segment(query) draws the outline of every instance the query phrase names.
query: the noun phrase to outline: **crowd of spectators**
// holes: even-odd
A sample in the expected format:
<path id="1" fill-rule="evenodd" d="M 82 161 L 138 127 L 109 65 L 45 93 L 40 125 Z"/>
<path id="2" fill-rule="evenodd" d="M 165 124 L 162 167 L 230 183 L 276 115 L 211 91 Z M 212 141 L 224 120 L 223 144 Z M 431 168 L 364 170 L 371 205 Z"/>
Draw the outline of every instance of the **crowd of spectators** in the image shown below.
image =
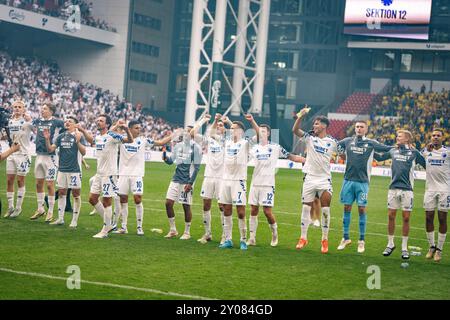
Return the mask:
<path id="1" fill-rule="evenodd" d="M 80 14 L 81 24 L 113 32 L 117 32 L 118 31 L 103 20 L 97 19 L 93 16 L 93 3 L 82 0 L 0 0 L 0 4 L 6 5 L 50 16 L 61 18 L 65 20 L 69 18 L 73 14 L 72 5 L 79 6 L 80 10 Z"/>
<path id="2" fill-rule="evenodd" d="M 83 83 L 72 79 L 61 72 L 56 63 L 41 61 L 35 58 L 12 57 L 6 53 L 0 51 L 0 106 L 7 106 L 17 99 L 23 100 L 27 105 L 27 109 L 32 118 L 38 118 L 41 105 L 46 101 L 51 100 L 57 107 L 57 116 L 61 118 L 68 115 L 75 115 L 84 127 L 95 133 L 96 129 L 95 120 L 99 114 L 110 114 L 114 120 L 121 119 L 129 120 L 138 119 L 143 125 L 146 136 L 156 139 L 161 139 L 175 128 L 164 120 L 141 112 L 142 105 L 135 106 L 109 91 L 98 87 L 92 84 Z"/>
<path id="3" fill-rule="evenodd" d="M 412 90 L 401 87 L 388 94 L 383 97 L 381 104 L 377 104 L 372 110 L 370 116 L 368 137 L 390 145 L 395 144 L 396 131 L 399 129 L 405 129 L 411 131 L 414 137 L 414 144 L 417 149 L 421 150 L 431 138 L 431 133 L 433 128 L 441 128 L 446 129 L 445 137 L 448 144 L 450 136 L 448 131 L 450 114 L 450 91 L 446 90 L 442 90 L 438 92 L 426 91 L 424 85 L 419 92 L 413 92 Z M 349 136 L 353 134 L 353 128 L 349 128 L 348 132 Z"/>

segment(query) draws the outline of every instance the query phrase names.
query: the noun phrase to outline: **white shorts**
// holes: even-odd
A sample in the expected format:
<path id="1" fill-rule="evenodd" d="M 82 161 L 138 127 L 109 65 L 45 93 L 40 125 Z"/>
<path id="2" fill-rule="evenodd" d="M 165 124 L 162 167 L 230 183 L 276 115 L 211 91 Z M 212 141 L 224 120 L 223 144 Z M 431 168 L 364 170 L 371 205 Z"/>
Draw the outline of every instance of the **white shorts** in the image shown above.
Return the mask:
<path id="1" fill-rule="evenodd" d="M 128 195 L 131 193 L 134 195 L 143 195 L 144 186 L 143 183 L 143 177 L 133 176 L 119 176 L 118 183 L 118 194 L 121 195 Z"/>
<path id="2" fill-rule="evenodd" d="M 443 211 L 447 212 L 450 208 L 450 193 L 443 192 L 427 191 L 426 190 L 424 197 L 424 202 L 423 206 L 426 211 L 433 211 L 436 209 L 439 211 Z"/>
<path id="3" fill-rule="evenodd" d="M 312 176 L 307 174 L 304 178 L 303 184 L 302 197 L 302 203 L 309 203 L 314 202 L 316 196 L 321 197 L 324 192 L 329 192 L 331 196 L 333 193 L 332 182 L 331 178 L 326 177 L 322 177 Z"/>
<path id="4" fill-rule="evenodd" d="M 219 199 L 220 191 L 220 187 L 223 182 L 220 178 L 205 177 L 201 188 L 201 197 L 205 199 Z"/>
<path id="5" fill-rule="evenodd" d="M 413 191 L 404 190 L 396 189 L 392 189 L 394 190 L 389 190 L 388 195 L 388 208 L 396 210 L 401 209 L 404 211 L 412 211 L 413 207 L 413 203 L 414 197 Z"/>
<path id="6" fill-rule="evenodd" d="M 7 159 L 6 170 L 7 174 L 14 175 L 22 176 L 26 176 L 29 173 L 31 165 L 31 157 L 27 155 L 17 154 L 13 154 Z"/>
<path id="7" fill-rule="evenodd" d="M 48 156 L 50 155 L 38 155 L 36 156 L 35 169 L 35 178 L 38 179 L 44 179 L 48 181 L 53 181 L 56 179 L 58 167 L 58 159 L 56 155 Z"/>
<path id="8" fill-rule="evenodd" d="M 72 173 L 58 172 L 57 179 L 57 184 L 58 188 L 63 189 L 81 189 L 81 184 L 82 186 L 81 179 L 81 173 Z"/>
<path id="9" fill-rule="evenodd" d="M 233 181 L 229 180 L 224 180 L 220 189 L 219 198 L 219 203 L 224 204 L 232 205 L 245 206 L 247 201 L 246 194 L 246 181 L 244 180 Z"/>
<path id="10" fill-rule="evenodd" d="M 110 198 L 114 197 L 116 196 L 118 191 L 117 184 L 117 177 L 115 176 L 106 176 L 102 177 L 102 176 L 95 175 L 91 186 L 90 193 L 100 195 L 100 193 L 103 197 Z"/>
<path id="11" fill-rule="evenodd" d="M 257 186 L 251 185 L 250 189 L 249 198 L 249 204 L 255 206 L 273 207 L 274 205 L 275 187 L 269 186 Z"/>
<path id="12" fill-rule="evenodd" d="M 171 181 L 171 182 L 167 191 L 166 198 L 167 199 L 183 204 L 192 205 L 192 200 L 193 190 L 192 188 L 190 192 L 185 192 L 184 189 L 186 184 L 182 184 Z"/>

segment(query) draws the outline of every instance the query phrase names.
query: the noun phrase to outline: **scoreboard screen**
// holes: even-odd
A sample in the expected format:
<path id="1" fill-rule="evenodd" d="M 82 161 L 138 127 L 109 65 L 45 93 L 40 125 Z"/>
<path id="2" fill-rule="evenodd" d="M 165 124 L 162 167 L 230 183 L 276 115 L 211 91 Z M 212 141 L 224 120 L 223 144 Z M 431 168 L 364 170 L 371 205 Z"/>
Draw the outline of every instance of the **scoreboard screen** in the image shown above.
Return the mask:
<path id="1" fill-rule="evenodd" d="M 429 32 L 429 26 L 431 14 L 432 0 L 346 0 L 344 28 L 344 33 L 352 35 L 373 36 L 397 38 L 428 40 Z"/>

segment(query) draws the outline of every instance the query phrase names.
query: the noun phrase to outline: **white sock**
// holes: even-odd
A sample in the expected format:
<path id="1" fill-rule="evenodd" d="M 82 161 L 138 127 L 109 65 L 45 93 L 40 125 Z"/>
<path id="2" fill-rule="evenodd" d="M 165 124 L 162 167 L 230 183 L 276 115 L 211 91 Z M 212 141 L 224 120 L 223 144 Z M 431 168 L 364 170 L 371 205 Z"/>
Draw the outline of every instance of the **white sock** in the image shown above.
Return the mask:
<path id="1" fill-rule="evenodd" d="M 438 243 L 437 248 L 442 251 L 443 250 L 443 246 L 445 242 L 446 238 L 446 234 L 444 234 L 438 233 Z"/>
<path id="2" fill-rule="evenodd" d="M 48 196 L 48 203 L 49 209 L 48 207 L 48 212 L 53 213 L 54 209 L 55 201 L 55 196 Z M 60 199 L 59 197 L 58 199 Z"/>
<path id="3" fill-rule="evenodd" d="M 14 207 L 14 197 L 15 193 L 13 192 L 7 192 L 7 196 L 8 206 L 9 209 Z"/>
<path id="4" fill-rule="evenodd" d="M 232 240 L 232 232 L 233 222 L 231 214 L 230 216 L 224 216 L 224 228 L 225 240 Z"/>
<path id="5" fill-rule="evenodd" d="M 171 218 L 169 218 L 170 230 L 171 231 L 176 231 L 175 217 Z"/>
<path id="6" fill-rule="evenodd" d="M 111 228 L 112 224 L 112 214 L 113 216 L 112 210 L 112 206 L 107 206 L 109 207 L 104 208 L 104 227 L 103 231 L 109 230 Z"/>
<path id="7" fill-rule="evenodd" d="M 190 234 L 190 232 L 191 222 L 185 222 L 185 229 L 184 233 L 186 234 Z"/>
<path id="8" fill-rule="evenodd" d="M 256 239 L 256 235 L 258 224 L 258 216 L 250 216 L 249 226 L 250 234 L 250 239 Z"/>
<path id="9" fill-rule="evenodd" d="M 205 229 L 205 234 L 210 235 L 211 235 L 211 212 L 209 209 L 208 211 L 204 211 L 203 216 L 203 221 Z"/>
<path id="10" fill-rule="evenodd" d="M 273 223 L 275 224 L 269 224 L 270 230 L 271 228 L 272 234 L 275 238 L 276 237 L 278 236 L 277 223 Z"/>
<path id="11" fill-rule="evenodd" d="M 408 249 L 408 236 L 403 236 L 402 239 L 402 251 L 407 251 Z"/>
<path id="12" fill-rule="evenodd" d="M 137 228 L 142 228 L 143 223 L 143 219 L 144 211 L 143 203 L 141 203 L 136 205 L 136 212 L 137 224 Z"/>
<path id="13" fill-rule="evenodd" d="M 119 220 L 121 213 L 121 208 L 120 197 L 118 196 L 114 197 L 113 196 L 114 202 L 113 223 L 116 224 L 120 221 Z"/>
<path id="14" fill-rule="evenodd" d="M 394 235 L 388 235 L 388 246 L 389 248 L 393 248 L 395 246 L 394 241 Z"/>
<path id="15" fill-rule="evenodd" d="M 127 229 L 128 213 L 128 203 L 121 203 L 121 209 L 122 223 L 122 227 L 123 229 Z"/>
<path id="16" fill-rule="evenodd" d="M 311 220 L 310 215 L 311 211 L 311 207 L 307 205 L 303 205 L 302 209 L 301 226 L 301 238 L 307 240 L 307 236 L 309 225 Z"/>
<path id="17" fill-rule="evenodd" d="M 328 240 L 328 236 L 330 225 L 330 207 L 323 207 L 322 210 L 322 217 L 321 221 L 322 227 L 322 240 Z"/>
<path id="18" fill-rule="evenodd" d="M 58 219 L 60 220 L 64 220 L 64 217 L 66 205 L 66 200 L 67 196 L 65 195 L 59 195 L 58 202 Z"/>
<path id="19" fill-rule="evenodd" d="M 24 187 L 18 189 L 17 198 L 16 208 L 20 210 L 22 207 L 26 190 L 26 188 Z M 8 199 L 8 203 L 9 205 L 9 201 Z"/>
<path id="20" fill-rule="evenodd" d="M 81 197 L 74 197 L 73 212 L 72 223 L 77 225 L 79 216 L 81 205 Z"/>
<path id="21" fill-rule="evenodd" d="M 247 231 L 246 220 L 245 218 L 243 219 L 238 219 L 238 223 L 240 232 L 240 241 L 244 241 L 244 243 L 247 239 L 246 234 L 247 236 Z"/>
<path id="22" fill-rule="evenodd" d="M 41 213 L 45 211 L 44 207 L 44 203 L 45 193 L 37 193 L 36 195 L 37 197 L 38 211 Z"/>
<path id="23" fill-rule="evenodd" d="M 96 205 L 94 206 L 96 210 L 102 218 L 103 220 L 104 218 L 105 209 L 101 201 L 98 201 Z"/>
<path id="24" fill-rule="evenodd" d="M 433 231 L 431 232 L 426 232 L 427 237 L 430 247 L 434 247 L 435 245 L 435 232 Z"/>

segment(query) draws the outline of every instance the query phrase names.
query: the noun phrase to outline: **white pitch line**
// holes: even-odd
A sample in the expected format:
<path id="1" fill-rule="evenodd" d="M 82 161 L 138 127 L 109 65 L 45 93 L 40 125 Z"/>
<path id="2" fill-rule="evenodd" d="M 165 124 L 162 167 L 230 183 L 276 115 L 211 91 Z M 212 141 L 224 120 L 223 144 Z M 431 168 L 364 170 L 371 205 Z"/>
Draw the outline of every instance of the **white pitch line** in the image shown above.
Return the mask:
<path id="1" fill-rule="evenodd" d="M 124 285 L 84 280 L 81 279 L 80 282 L 81 283 L 106 287 L 114 288 L 118 288 L 127 290 L 131 290 L 157 294 L 168 296 L 172 296 L 176 297 L 192 299 L 197 300 L 217 300 L 212 298 L 193 295 L 183 294 L 167 291 L 162 291 L 154 289 L 146 288 L 142 288 Z M 0 268 L 0 272 L 10 273 L 15 274 L 26 276 L 49 279 L 67 281 L 67 278 L 37 273 L 29 272 L 18 271 L 4 268 Z"/>
<path id="2" fill-rule="evenodd" d="M 387 237 L 387 234 L 374 233 L 366 232 L 366 235 L 378 236 L 383 237 Z M 279 225 L 283 225 L 295 227 L 300 227 L 300 224 L 298 225 L 288 223 L 278 222 Z M 419 241 L 428 242 L 428 240 L 426 239 L 409 237 L 410 240 L 415 240 Z M 290 212 L 278 211 L 278 213 L 293 215 L 299 215 L 300 217 L 300 212 L 299 214 Z M 150 210 L 155 211 L 162 212 L 166 212 L 166 210 L 157 208 L 151 207 L 152 209 Z M 374 224 L 378 225 L 387 226 L 387 224 L 385 223 L 370 222 L 370 224 Z M 143 201 L 154 202 L 160 201 L 162 200 L 144 199 L 143 200 Z M 414 227 L 410 226 L 410 229 L 420 230 L 424 230 L 424 228 Z M 336 219 L 341 220 L 341 218 L 335 217 L 331 217 L 332 221 Z M 202 214 L 197 213 L 193 213 L 193 215 L 198 216 L 202 216 Z M 396 224 L 396 229 L 401 228 L 401 225 Z M 82 201 L 83 204 L 88 204 L 90 203 L 86 201 Z M 358 231 L 351 231 L 350 229 L 350 233 L 358 233 Z M 334 228 L 330 228 L 330 230 L 332 230 L 341 231 L 339 230 Z M 25 196 L 25 198 L 33 198 L 35 197 L 29 196 Z M 449 239 L 444 243 L 450 243 Z"/>

